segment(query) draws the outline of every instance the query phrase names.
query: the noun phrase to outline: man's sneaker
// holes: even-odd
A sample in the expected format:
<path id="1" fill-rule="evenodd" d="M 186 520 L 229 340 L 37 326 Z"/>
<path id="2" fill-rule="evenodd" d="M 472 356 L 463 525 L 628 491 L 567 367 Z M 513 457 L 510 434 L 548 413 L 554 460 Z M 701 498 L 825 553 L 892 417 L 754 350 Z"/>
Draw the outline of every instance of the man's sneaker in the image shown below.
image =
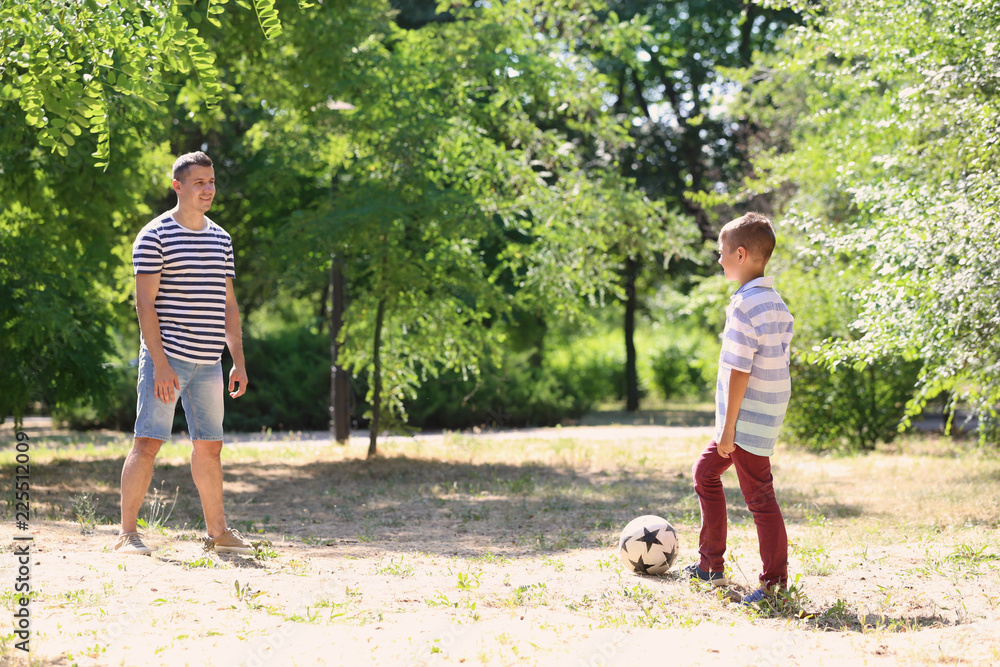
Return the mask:
<path id="1" fill-rule="evenodd" d="M 248 541 L 235 529 L 227 529 L 227 531 L 220 536 L 215 538 L 209 538 L 213 546 L 214 550 L 218 553 L 223 553 L 254 554 L 254 549 L 252 544 Z"/>
<path id="2" fill-rule="evenodd" d="M 151 550 L 145 546 L 137 532 L 131 532 L 120 534 L 114 546 L 114 551 L 121 554 L 140 555 L 151 555 Z"/>
<path id="3" fill-rule="evenodd" d="M 696 563 L 683 568 L 683 572 L 691 578 L 707 583 L 710 583 L 716 587 L 729 585 L 729 581 L 723 572 L 708 572 L 701 569 L 699 565 Z"/>

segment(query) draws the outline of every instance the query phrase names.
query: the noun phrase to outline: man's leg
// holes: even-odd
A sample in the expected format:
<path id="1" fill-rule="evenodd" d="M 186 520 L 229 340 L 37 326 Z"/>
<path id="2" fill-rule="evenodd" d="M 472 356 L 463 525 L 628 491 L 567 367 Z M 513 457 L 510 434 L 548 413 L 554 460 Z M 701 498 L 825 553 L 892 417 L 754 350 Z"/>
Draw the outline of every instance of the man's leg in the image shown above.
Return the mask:
<path id="1" fill-rule="evenodd" d="M 137 388 L 137 414 L 133 446 L 126 458 L 121 475 L 121 533 L 136 533 L 138 514 L 152 479 L 155 458 L 163 442 L 169 438 L 176 404 L 176 393 L 173 401 L 164 402 L 155 395 L 155 369 L 148 350 L 144 347 L 140 349 Z M 175 361 L 171 361 L 171 366 L 176 372 Z"/>
<path id="2" fill-rule="evenodd" d="M 758 456 L 738 448 L 730 455 L 736 467 L 742 493 L 753 516 L 757 531 L 763 570 L 759 577 L 762 588 L 768 588 L 776 586 L 783 589 L 787 586 L 788 574 L 788 546 L 786 530 L 781 511 L 775 496 L 769 457 Z"/>
<path id="3" fill-rule="evenodd" d="M 694 487 L 699 499 L 702 521 L 699 538 L 700 568 L 707 572 L 720 572 L 724 570 L 724 556 L 727 538 L 727 511 L 725 494 L 720 476 L 732 465 L 732 460 L 718 455 L 717 444 L 713 439 L 693 466 Z"/>
<path id="4" fill-rule="evenodd" d="M 223 534 L 227 529 L 223 501 L 223 478 L 221 460 L 222 440 L 212 441 L 194 440 L 191 462 L 191 473 L 199 492 L 206 523 L 206 529 L 209 536 L 214 538 Z"/>
<path id="5" fill-rule="evenodd" d="M 236 531 L 227 528 L 223 502 L 223 477 L 221 459 L 221 452 L 223 445 L 223 380 L 220 362 L 213 365 L 197 365 L 190 382 L 182 394 L 182 401 L 193 443 L 191 471 L 201 499 L 208 536 L 213 540 L 215 551 L 248 554 L 253 553 L 253 546 Z"/>
<path id="6" fill-rule="evenodd" d="M 155 457 L 164 441 L 151 438 L 137 437 L 134 441 L 133 446 L 126 458 L 121 475 L 121 534 L 136 532 L 138 515 L 145 495 L 152 480 Z"/>

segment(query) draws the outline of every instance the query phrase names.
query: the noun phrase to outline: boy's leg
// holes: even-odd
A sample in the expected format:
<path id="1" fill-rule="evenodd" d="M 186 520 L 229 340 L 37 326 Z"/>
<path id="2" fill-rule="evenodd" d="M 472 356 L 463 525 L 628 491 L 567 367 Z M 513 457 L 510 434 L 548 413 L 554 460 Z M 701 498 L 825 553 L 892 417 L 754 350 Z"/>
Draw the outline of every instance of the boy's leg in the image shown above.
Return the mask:
<path id="1" fill-rule="evenodd" d="M 763 570 L 759 577 L 761 586 L 768 588 L 776 586 L 783 589 L 787 586 L 788 574 L 788 547 L 787 536 L 782 514 L 774 493 L 773 482 L 769 458 L 752 454 L 738 447 L 730 456 L 736 468 L 742 493 L 753 516 L 757 531 Z"/>
<path id="2" fill-rule="evenodd" d="M 718 455 L 717 444 L 713 439 L 694 465 L 692 471 L 694 482 L 694 487 L 699 499 L 702 521 L 699 538 L 700 568 L 707 572 L 722 572 L 724 568 L 724 555 L 726 548 L 728 518 L 725 495 L 720 476 L 732 465 L 732 460 Z"/>

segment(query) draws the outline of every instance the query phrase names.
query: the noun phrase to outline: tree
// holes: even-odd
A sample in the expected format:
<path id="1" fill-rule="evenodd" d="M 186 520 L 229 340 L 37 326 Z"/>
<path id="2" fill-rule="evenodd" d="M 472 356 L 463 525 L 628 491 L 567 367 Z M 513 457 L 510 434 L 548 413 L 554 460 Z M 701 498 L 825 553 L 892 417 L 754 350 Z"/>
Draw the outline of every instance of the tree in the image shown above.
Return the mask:
<path id="1" fill-rule="evenodd" d="M 745 76 L 761 79 L 746 105 L 763 129 L 756 150 L 757 179 L 750 185 L 758 192 L 794 183 L 789 219 L 809 237 L 808 253 L 847 259 L 850 270 L 868 277 L 851 295 L 859 307 L 851 338 L 829 340 L 814 357 L 830 365 L 846 362 L 862 367 L 887 358 L 918 360 L 924 365 L 907 414 L 917 414 L 931 397 L 946 392 L 955 401 L 967 401 L 983 421 L 995 420 L 1000 394 L 1000 311 L 996 297 L 1000 279 L 1000 250 L 995 222 L 1000 211 L 1000 165 L 998 75 L 1000 4 L 947 0 L 913 3 L 900 0 L 875 4 L 840 0 L 807 11 L 806 26 L 789 34 L 776 54 L 761 58 Z"/>
<path id="2" fill-rule="evenodd" d="M 0 111 L 6 121 L 0 141 L 0 192 L 4 193 L 0 217 L 0 378 L 0 415 L 13 414 L 18 423 L 32 402 L 42 400 L 50 406 L 106 397 L 111 381 L 107 364 L 118 350 L 114 330 L 124 317 L 130 275 L 122 272 L 128 262 L 130 243 L 125 232 L 132 219 L 149 214 L 143 200 L 152 188 L 163 186 L 169 158 L 161 147 L 150 147 L 135 130 L 118 131 L 109 156 L 118 161 L 104 172 L 91 167 L 90 147 L 82 142 L 66 150 L 66 157 L 56 157 L 38 146 L 33 131 L 15 115 Z"/>
<path id="3" fill-rule="evenodd" d="M 738 88 L 727 70 L 749 64 L 753 51 L 768 51 L 785 28 L 798 19 L 794 11 L 766 8 L 744 0 L 689 0 L 678 2 L 627 0 L 618 2 L 584 3 L 591 14 L 580 21 L 594 21 L 590 29 L 582 33 L 574 49 L 587 57 L 608 82 L 607 110 L 629 130 L 630 142 L 623 143 L 608 162 L 599 161 L 599 168 L 615 168 L 626 178 L 634 180 L 645 195 L 672 214 L 662 217 L 663 233 L 672 241 L 671 247 L 684 249 L 679 258 L 695 260 L 694 248 L 700 245 L 689 224 L 693 221 L 703 240 L 714 240 L 712 211 L 691 193 L 724 191 L 745 164 L 744 137 L 748 127 L 726 112 L 723 100 Z M 615 254 L 620 277 L 617 295 L 623 306 L 626 354 L 626 408 L 632 412 L 639 408 L 637 352 L 633 336 L 645 293 L 663 283 L 668 266 L 654 243 L 647 247 L 633 242 L 620 246 Z M 607 37 L 607 31 L 620 23 L 631 27 L 623 41 Z M 684 262 L 682 271 L 696 271 L 695 263 Z"/>
<path id="4" fill-rule="evenodd" d="M 237 131 L 243 165 L 266 161 L 281 194 L 267 197 L 290 204 L 266 250 L 284 259 L 279 272 L 316 295 L 322 293 L 332 253 L 342 260 L 351 295 L 342 360 L 358 373 L 370 375 L 369 397 L 372 407 L 372 449 L 387 417 L 403 420 L 403 397 L 445 370 L 475 377 L 485 360 L 493 359 L 519 312 L 573 313 L 617 287 L 608 244 L 659 238 L 662 252 L 670 246 L 657 222 L 666 216 L 619 174 L 588 171 L 581 159 L 579 135 L 612 148 L 626 137 L 618 122 L 600 111 L 605 89 L 593 69 L 556 39 L 537 39 L 538 31 L 569 10 L 556 3 L 533 7 L 450 8 L 449 19 L 406 30 L 388 21 L 387 5 L 376 3 L 325 3 L 284 21 L 284 35 L 258 61 L 244 67 L 238 44 L 227 47 L 237 105 L 224 101 L 219 126 L 232 128 L 233 117 L 249 121 Z M 271 223 L 255 214 L 245 230 L 258 234 Z M 260 163 L 235 177 L 241 183 L 259 170 Z M 265 262 L 260 275 L 275 276 Z"/>
<path id="5" fill-rule="evenodd" d="M 110 384 L 108 358 L 116 348 L 115 329 L 121 321 L 127 281 L 114 267 L 127 263 L 127 228 L 148 211 L 144 201 L 154 187 L 169 187 L 160 178 L 170 164 L 157 127 L 164 119 L 160 105 L 178 91 L 190 107 L 215 103 L 220 91 L 212 53 L 177 8 L 183 2 L 84 0 L 0 2 L 0 194 L 0 311 L 2 315 L 0 373 L 0 416 L 12 413 L 19 422 L 30 402 L 41 399 L 51 404 L 105 399 Z M 260 29 L 272 36 L 280 29 L 271 0 L 254 1 Z M 217 26 L 226 0 L 215 0 L 206 7 L 204 21 Z M 198 75 L 175 86 L 168 80 L 170 74 Z"/>

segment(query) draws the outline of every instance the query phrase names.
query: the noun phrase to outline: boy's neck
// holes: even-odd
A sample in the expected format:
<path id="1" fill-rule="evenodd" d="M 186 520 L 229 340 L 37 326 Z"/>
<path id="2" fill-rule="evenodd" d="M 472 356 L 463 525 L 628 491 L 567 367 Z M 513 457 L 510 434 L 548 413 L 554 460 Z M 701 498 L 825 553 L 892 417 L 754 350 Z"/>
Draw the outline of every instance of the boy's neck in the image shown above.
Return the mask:
<path id="1" fill-rule="evenodd" d="M 762 267 L 759 272 L 757 271 L 749 272 L 744 276 L 740 276 L 738 279 L 741 288 L 750 282 L 759 278 L 763 278 L 765 274 Z"/>

